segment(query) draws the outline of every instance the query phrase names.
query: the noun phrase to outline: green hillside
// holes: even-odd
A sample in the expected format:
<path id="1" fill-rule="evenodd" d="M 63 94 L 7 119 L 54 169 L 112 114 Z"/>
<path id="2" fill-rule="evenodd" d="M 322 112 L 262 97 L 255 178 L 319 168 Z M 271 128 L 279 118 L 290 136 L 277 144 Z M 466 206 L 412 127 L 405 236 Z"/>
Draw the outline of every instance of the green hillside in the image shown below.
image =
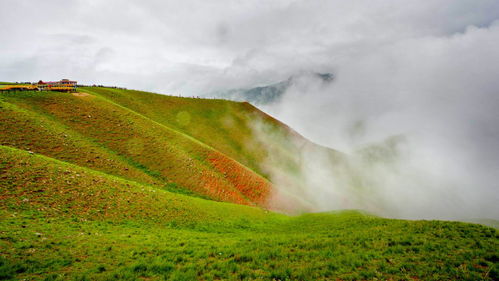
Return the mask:
<path id="1" fill-rule="evenodd" d="M 80 91 L 100 96 L 143 115 L 150 119 L 200 140 L 210 146 L 227 155 L 260 174 L 266 176 L 260 164 L 266 156 L 267 152 L 266 146 L 261 143 L 254 135 L 253 123 L 259 121 L 275 134 L 286 137 L 292 134 L 298 135 L 285 125 L 262 112 L 248 103 L 242 103 L 223 100 L 186 98 L 160 95 L 146 92 L 104 88 L 84 88 Z"/>
<path id="2" fill-rule="evenodd" d="M 0 135 L 0 144 L 31 151 L 135 181 L 193 193 L 216 200 L 252 205 L 256 204 L 265 205 L 265 199 L 270 189 L 270 184 L 267 179 L 218 150 L 174 128 L 158 122 L 146 116 L 98 95 L 55 93 L 22 92 L 13 94 L 7 93 L 2 95 L 1 105 L 3 113 L 0 117 L 2 131 L 10 133 Z M 217 101 L 222 107 L 229 102 Z M 175 102 L 178 98 L 164 97 Z M 214 116 L 211 120 L 217 120 Z M 212 122 L 208 120 L 203 123 Z"/>
<path id="3" fill-rule="evenodd" d="M 30 151 L 142 183 L 159 186 L 167 190 L 185 193 L 215 200 L 283 209 L 288 209 L 292 206 L 299 210 L 307 207 L 296 198 L 288 198 L 284 204 L 269 201 L 271 190 L 269 170 L 288 176 L 290 185 L 300 185 L 300 149 L 317 149 L 334 157 L 338 156 L 337 152 L 311 143 L 283 124 L 249 104 L 222 100 L 184 98 L 127 90 L 93 87 L 86 87 L 73 94 L 50 92 L 21 92 L 0 94 L 0 106 L 3 112 L 0 118 L 0 129 L 10 133 L 0 135 L 0 144 Z"/>
<path id="4" fill-rule="evenodd" d="M 0 92 L 0 280 L 337 280 L 497 280 L 498 276 L 499 233 L 496 229 L 478 225 L 454 222 L 390 220 L 355 211 L 289 216 L 271 211 L 283 206 L 268 205 L 273 189 L 267 167 L 271 165 L 290 176 L 291 184 L 300 184 L 300 149 L 313 149 L 330 157 L 342 170 L 342 154 L 309 142 L 281 123 L 247 103 L 166 96 L 136 91 L 89 87 L 73 94 L 50 92 Z"/>

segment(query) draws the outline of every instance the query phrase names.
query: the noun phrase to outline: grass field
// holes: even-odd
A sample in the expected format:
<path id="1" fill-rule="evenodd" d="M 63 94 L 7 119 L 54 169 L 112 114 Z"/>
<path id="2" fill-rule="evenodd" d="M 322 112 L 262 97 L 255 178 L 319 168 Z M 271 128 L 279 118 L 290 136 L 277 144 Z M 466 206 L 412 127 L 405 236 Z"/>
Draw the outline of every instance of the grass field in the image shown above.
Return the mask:
<path id="1" fill-rule="evenodd" d="M 365 216 L 354 211 L 336 214 L 308 215 L 291 219 L 275 218 L 260 222 L 255 227 L 250 217 L 244 224 L 220 223 L 216 226 L 192 225 L 188 227 L 146 224 L 133 222 L 85 221 L 76 223 L 74 219 L 41 217 L 36 214 L 17 213 L 15 218 L 2 219 L 2 227 L 8 229 L 3 234 L 3 257 L 0 275 L 4 278 L 55 280 L 225 280 L 377 280 L 487 280 L 498 279 L 497 264 L 497 252 L 493 252 L 497 237 L 494 230 L 478 226 L 458 223 L 393 221 Z"/>
<path id="2" fill-rule="evenodd" d="M 148 117 L 99 96 L 89 95 L 69 95 L 65 93 L 48 92 L 41 94 L 37 92 L 24 92 L 13 94 L 3 94 L 1 102 L 3 113 L 0 118 L 2 130 L 10 133 L 0 136 L 1 144 L 43 154 L 58 159 L 143 183 L 158 185 L 168 189 L 173 187 L 216 200 L 252 205 L 256 204 L 265 205 L 264 199 L 270 188 L 267 179 L 232 158 L 208 145 L 182 132 L 148 118 Z M 241 181 L 252 186 L 251 190 L 241 190 Z M 219 101 L 222 105 L 228 102 Z M 219 120 L 213 116 L 212 120 Z"/>
<path id="3" fill-rule="evenodd" d="M 261 208 L 272 187 L 260 164 L 269 151 L 262 149 L 265 140 L 255 139 L 249 122 L 257 117 L 282 139 L 294 134 L 289 128 L 247 104 L 216 100 L 189 99 L 163 96 L 140 92 L 100 88 L 85 88 L 79 94 L 26 92 L 0 94 L 0 280 L 15 280 L 498 280 L 499 232 L 494 228 L 458 222 L 390 220 L 355 211 L 288 216 Z M 287 159 L 292 150 L 282 149 L 277 159 Z"/>

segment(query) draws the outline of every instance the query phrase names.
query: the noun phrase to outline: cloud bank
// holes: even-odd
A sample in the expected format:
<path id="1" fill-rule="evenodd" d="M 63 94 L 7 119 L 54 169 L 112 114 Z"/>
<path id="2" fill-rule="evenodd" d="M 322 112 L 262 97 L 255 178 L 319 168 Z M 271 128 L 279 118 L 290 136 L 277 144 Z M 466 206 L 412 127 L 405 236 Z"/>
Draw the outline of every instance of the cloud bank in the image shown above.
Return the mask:
<path id="1" fill-rule="evenodd" d="M 337 64 L 345 59 L 365 55 L 385 46 L 413 39 L 428 37 L 443 37 L 462 32 L 469 26 L 486 27 L 499 17 L 499 2 L 495 0 L 440 0 L 423 2 L 415 0 L 401 2 L 394 0 L 372 1 L 364 0 L 342 1 L 317 0 L 307 1 L 235 1 L 225 0 L 208 2 L 199 0 L 175 1 L 149 0 L 145 1 L 53 0 L 42 1 L 30 0 L 2 0 L 0 4 L 0 34 L 2 41 L 0 48 L 0 77 L 4 80 L 22 80 L 55 79 L 62 77 L 74 78 L 86 83 L 115 84 L 131 88 L 189 95 L 198 95 L 225 88 L 239 88 L 261 83 L 281 81 L 300 70 L 310 70 L 321 72 L 336 70 Z"/>
<path id="2" fill-rule="evenodd" d="M 280 102 L 263 108 L 314 141 L 349 153 L 351 170 L 361 178 L 363 190 L 345 189 L 346 182 L 332 172 L 336 168 L 329 160 L 309 152 L 305 153 L 302 168 L 309 179 L 305 188 L 315 191 L 306 197 L 319 210 L 337 209 L 346 207 L 333 198 L 348 198 L 350 202 L 347 207 L 365 209 L 387 216 L 407 218 L 441 218 L 446 219 L 499 218 L 499 141 L 499 114 L 497 110 L 499 103 L 499 53 L 495 47 L 499 42 L 499 21 L 487 27 L 469 27 L 462 32 L 447 36 L 410 39 L 381 47 L 359 56 L 349 57 L 337 62 L 335 83 L 325 84 L 313 77 L 304 78 L 289 90 Z M 382 142 L 392 136 L 404 136 L 396 142 Z M 380 152 L 389 154 L 389 161 L 385 157 L 372 161 Z"/>

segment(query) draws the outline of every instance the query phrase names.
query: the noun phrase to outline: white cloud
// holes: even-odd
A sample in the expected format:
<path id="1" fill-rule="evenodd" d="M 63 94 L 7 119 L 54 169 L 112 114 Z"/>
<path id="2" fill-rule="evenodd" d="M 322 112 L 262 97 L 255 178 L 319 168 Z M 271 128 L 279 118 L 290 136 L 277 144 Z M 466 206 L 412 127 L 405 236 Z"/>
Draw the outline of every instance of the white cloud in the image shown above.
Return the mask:
<path id="1" fill-rule="evenodd" d="M 378 47 L 405 39 L 427 36 L 440 36 L 462 31 L 469 25 L 484 26 L 499 17 L 499 3 L 492 0 L 465 0 L 459 1 L 443 0 L 427 2 L 415 1 L 311 1 L 151 1 L 63 1 L 5 0 L 0 3 L 0 35 L 3 39 L 0 48 L 0 64 L 9 66 L 0 69 L 2 80 L 35 80 L 46 77 L 53 79 L 69 76 L 90 83 L 104 83 L 165 92 L 181 92 L 187 95 L 205 93 L 218 88 L 247 85 L 283 78 L 300 69 L 335 67 L 336 62 L 347 56 L 363 55 Z M 112 50 L 113 54 L 104 58 L 98 54 L 103 49 Z M 154 81 L 143 83 L 142 78 Z M 66 39 L 53 36 L 66 35 Z"/>
<path id="2" fill-rule="evenodd" d="M 479 28 L 471 26 L 461 33 L 444 36 L 430 36 L 408 39 L 381 46 L 371 52 L 337 60 L 336 82 L 325 86 L 312 78 L 302 80 L 287 92 L 280 103 L 268 106 L 264 109 L 311 139 L 325 145 L 355 154 L 357 149 L 395 135 L 404 135 L 406 142 L 395 165 L 373 164 L 358 159 L 352 162 L 353 168 L 370 190 L 369 197 L 344 188 L 344 183 L 339 183 L 332 172 L 328 178 L 323 175 L 324 170 L 308 167 L 321 165 L 332 171 L 332 165 L 310 154 L 302 156 L 309 159 L 303 167 L 310 179 L 325 179 L 318 182 L 312 182 L 304 187 L 314 191 L 308 199 L 322 210 L 330 208 L 343 208 L 327 198 L 327 192 L 340 191 L 341 196 L 360 200 L 353 206 L 379 212 L 383 215 L 408 218 L 462 218 L 486 217 L 499 218 L 499 152 L 497 145 L 499 138 L 499 114 L 497 110 L 499 103 L 499 52 L 496 48 L 499 44 L 499 20 L 486 27 Z"/>

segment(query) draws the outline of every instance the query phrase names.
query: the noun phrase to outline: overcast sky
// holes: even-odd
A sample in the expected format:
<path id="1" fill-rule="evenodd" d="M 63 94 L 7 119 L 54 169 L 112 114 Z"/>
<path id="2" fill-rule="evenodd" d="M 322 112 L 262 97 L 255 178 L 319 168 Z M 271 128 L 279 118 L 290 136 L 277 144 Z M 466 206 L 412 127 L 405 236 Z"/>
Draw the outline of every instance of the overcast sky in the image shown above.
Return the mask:
<path id="1" fill-rule="evenodd" d="M 299 70 L 334 71 L 343 60 L 363 56 L 384 47 L 419 39 L 451 36 L 465 32 L 468 27 L 489 28 L 499 16 L 499 0 L 442 0 L 422 1 L 418 0 L 348 1 L 233 1 L 192 1 L 139 0 L 135 1 L 109 0 L 104 1 L 96 0 L 1 0 L 0 5 L 0 79 L 8 81 L 69 78 L 88 83 L 99 83 L 125 86 L 131 88 L 189 95 L 203 93 L 227 87 L 239 87 L 281 80 Z"/>
<path id="2" fill-rule="evenodd" d="M 499 0 L 371 0 L 235 1 L 175 1 L 153 0 L 128 1 L 108 0 L 44 0 L 0 0 L 0 81 L 31 81 L 69 78 L 85 83 L 123 86 L 129 88 L 184 95 L 203 95 L 216 90 L 263 85 L 284 80 L 297 72 L 329 72 L 335 75 L 335 81 L 326 87 L 312 78 L 305 78 L 290 89 L 280 103 L 263 108 L 315 142 L 350 152 L 370 143 L 400 134 L 407 137 L 410 157 L 394 177 L 397 191 L 417 188 L 414 181 L 405 187 L 402 183 L 408 169 L 417 169 L 423 192 L 418 199 L 438 204 L 443 197 L 429 200 L 431 192 L 440 186 L 456 186 L 454 193 L 460 195 L 450 209 L 467 212 L 468 216 L 484 216 L 499 218 L 499 31 Z M 412 211 L 431 210 L 431 205 L 417 205 Z M 410 194 L 394 194 L 407 200 Z M 469 200 L 467 205 L 458 200 Z"/>

